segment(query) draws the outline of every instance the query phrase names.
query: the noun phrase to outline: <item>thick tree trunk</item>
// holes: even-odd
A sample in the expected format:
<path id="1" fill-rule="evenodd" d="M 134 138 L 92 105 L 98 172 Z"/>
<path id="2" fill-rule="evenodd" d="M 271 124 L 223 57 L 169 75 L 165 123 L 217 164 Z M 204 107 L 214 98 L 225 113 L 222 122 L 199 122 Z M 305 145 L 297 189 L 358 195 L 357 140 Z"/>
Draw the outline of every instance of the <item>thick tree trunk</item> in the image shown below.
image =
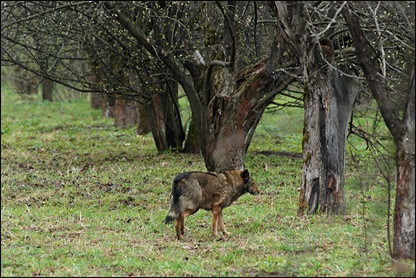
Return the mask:
<path id="1" fill-rule="evenodd" d="M 398 145 L 396 158 L 397 164 L 397 181 L 396 198 L 394 216 L 394 233 L 393 258 L 406 258 L 415 259 L 415 78 L 414 71 L 409 93 L 409 98 L 404 120 L 404 124 L 406 130 L 401 141 Z"/>
<path id="2" fill-rule="evenodd" d="M 244 152 L 241 152 L 241 132 L 238 132 L 238 126 L 242 127 L 241 123 L 234 122 L 236 111 L 231 102 L 239 100 L 231 97 L 234 93 L 236 88 L 236 78 L 229 68 L 218 68 L 212 73 L 212 87 L 207 93 L 206 97 L 208 105 L 205 116 L 206 122 L 201 124 L 206 124 L 206 128 L 202 129 L 205 133 L 202 138 L 202 153 L 204 157 L 206 167 L 208 171 L 218 171 L 237 169 L 243 169 Z"/>
<path id="3" fill-rule="evenodd" d="M 201 139 L 202 143 L 202 153 L 204 157 L 206 167 L 208 171 L 219 171 L 244 168 L 244 160 L 247 148 L 246 143 L 246 137 L 252 125 L 245 125 L 249 116 L 252 116 L 252 110 L 260 100 L 264 93 L 268 88 L 273 79 L 266 65 L 266 60 L 262 62 L 235 75 L 233 75 L 227 68 L 217 71 L 213 74 L 213 89 L 217 93 L 212 97 L 208 96 L 207 99 L 210 99 L 206 117 L 207 128 L 206 133 Z"/>
<path id="4" fill-rule="evenodd" d="M 303 160 L 302 183 L 300 190 L 298 215 L 306 213 L 311 214 L 318 212 L 340 214 L 344 213 L 345 207 L 344 189 L 345 175 L 345 154 L 347 131 L 348 124 L 352 111 L 355 99 L 359 92 L 360 88 L 357 81 L 340 73 L 323 62 L 319 52 L 315 56 L 314 66 L 321 67 L 313 69 L 315 76 L 306 84 L 304 104 L 305 108 L 303 139 Z M 322 55 L 330 60 L 331 53 L 322 53 Z M 349 74 L 353 73 L 346 68 L 341 68 Z M 331 43 L 326 46 L 331 47 Z M 324 45 L 320 46 L 324 49 Z"/>
<path id="5" fill-rule="evenodd" d="M 229 110 L 224 113 L 226 120 L 231 122 L 234 124 L 222 124 L 220 130 L 216 133 L 215 137 L 211 138 L 204 147 L 205 147 L 203 153 L 206 167 L 208 171 L 219 171 L 235 169 L 244 169 L 245 147 L 245 140 L 244 131 L 242 130 L 243 124 L 235 122 L 232 118 L 232 114 L 229 118 L 227 115 L 234 112 Z"/>
<path id="6" fill-rule="evenodd" d="M 415 259 L 415 167 L 414 132 L 413 135 L 413 151 L 409 149 L 408 142 L 403 142 L 397 153 L 397 182 L 396 197 L 394 215 L 394 232 L 393 257 L 397 259 Z"/>

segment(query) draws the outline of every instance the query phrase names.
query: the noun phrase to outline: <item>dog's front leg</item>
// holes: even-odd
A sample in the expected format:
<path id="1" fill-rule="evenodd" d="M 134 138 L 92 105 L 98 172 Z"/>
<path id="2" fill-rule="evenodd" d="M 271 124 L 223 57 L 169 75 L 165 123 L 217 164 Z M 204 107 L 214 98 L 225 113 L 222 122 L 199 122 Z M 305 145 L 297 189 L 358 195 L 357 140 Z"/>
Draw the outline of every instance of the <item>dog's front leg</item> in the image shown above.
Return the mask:
<path id="1" fill-rule="evenodd" d="M 221 214 L 221 207 L 216 205 L 212 207 L 213 218 L 212 225 L 212 234 L 215 236 L 217 236 L 217 226 L 219 218 Z"/>

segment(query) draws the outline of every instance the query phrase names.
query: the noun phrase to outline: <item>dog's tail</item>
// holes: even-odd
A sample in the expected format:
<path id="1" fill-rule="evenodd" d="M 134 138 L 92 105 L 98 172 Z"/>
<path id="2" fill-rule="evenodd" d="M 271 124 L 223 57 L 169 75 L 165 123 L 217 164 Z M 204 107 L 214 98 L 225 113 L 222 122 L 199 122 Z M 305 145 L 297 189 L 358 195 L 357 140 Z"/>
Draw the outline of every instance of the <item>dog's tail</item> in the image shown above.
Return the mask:
<path id="1" fill-rule="evenodd" d="M 173 183 L 172 187 L 171 198 L 171 204 L 170 209 L 167 216 L 166 215 L 165 222 L 166 224 L 171 222 L 176 219 L 179 218 L 180 212 L 180 203 L 179 205 L 180 199 L 181 191 L 177 184 L 178 182 L 176 179 Z"/>
<path id="2" fill-rule="evenodd" d="M 165 221 L 166 224 L 171 223 L 171 222 L 179 217 L 179 214 L 177 214 L 173 211 L 171 211 L 173 210 L 169 211 L 168 215 L 166 216 Z"/>

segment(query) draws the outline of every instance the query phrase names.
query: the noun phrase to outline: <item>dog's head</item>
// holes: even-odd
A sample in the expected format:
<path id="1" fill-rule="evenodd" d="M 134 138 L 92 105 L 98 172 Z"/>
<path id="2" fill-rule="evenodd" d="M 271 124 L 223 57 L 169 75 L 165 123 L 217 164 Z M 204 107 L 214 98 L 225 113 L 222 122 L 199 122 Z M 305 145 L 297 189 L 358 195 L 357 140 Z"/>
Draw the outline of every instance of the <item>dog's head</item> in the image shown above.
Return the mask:
<path id="1" fill-rule="evenodd" d="M 242 172 L 241 173 L 241 178 L 242 178 L 244 182 L 244 186 L 247 192 L 248 192 L 251 194 L 255 195 L 259 194 L 259 190 L 250 174 L 248 170 L 247 169 Z"/>

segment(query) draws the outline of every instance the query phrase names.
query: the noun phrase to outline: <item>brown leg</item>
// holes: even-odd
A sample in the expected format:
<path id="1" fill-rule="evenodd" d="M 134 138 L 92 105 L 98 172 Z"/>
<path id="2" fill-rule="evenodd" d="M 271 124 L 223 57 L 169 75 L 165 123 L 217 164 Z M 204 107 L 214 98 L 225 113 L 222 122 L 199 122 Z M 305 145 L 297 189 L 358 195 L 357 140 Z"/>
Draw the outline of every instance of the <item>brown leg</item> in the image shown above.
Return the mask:
<path id="1" fill-rule="evenodd" d="M 185 231 L 185 223 L 186 217 L 189 215 L 185 213 L 184 212 L 181 224 L 181 234 L 184 235 Z"/>
<path id="2" fill-rule="evenodd" d="M 177 220 L 176 218 L 176 229 L 177 239 L 180 240 L 182 239 L 183 229 L 183 224 L 184 218 L 182 214 L 181 214 Z"/>
<path id="3" fill-rule="evenodd" d="M 227 235 L 231 234 L 227 231 L 226 230 L 223 220 L 222 214 L 222 210 L 221 212 L 218 219 L 219 224 L 220 228 L 220 230 L 224 233 L 222 234 Z"/>
<path id="4" fill-rule="evenodd" d="M 184 234 L 185 230 L 185 218 L 189 215 L 193 213 L 186 211 L 182 213 L 181 213 L 178 219 L 177 218 L 176 227 L 176 231 L 178 240 L 182 239 L 182 235 Z"/>
<path id="5" fill-rule="evenodd" d="M 213 216 L 212 227 L 212 234 L 215 236 L 217 236 L 217 226 L 221 213 L 221 207 L 217 206 L 214 206 L 212 209 Z"/>

